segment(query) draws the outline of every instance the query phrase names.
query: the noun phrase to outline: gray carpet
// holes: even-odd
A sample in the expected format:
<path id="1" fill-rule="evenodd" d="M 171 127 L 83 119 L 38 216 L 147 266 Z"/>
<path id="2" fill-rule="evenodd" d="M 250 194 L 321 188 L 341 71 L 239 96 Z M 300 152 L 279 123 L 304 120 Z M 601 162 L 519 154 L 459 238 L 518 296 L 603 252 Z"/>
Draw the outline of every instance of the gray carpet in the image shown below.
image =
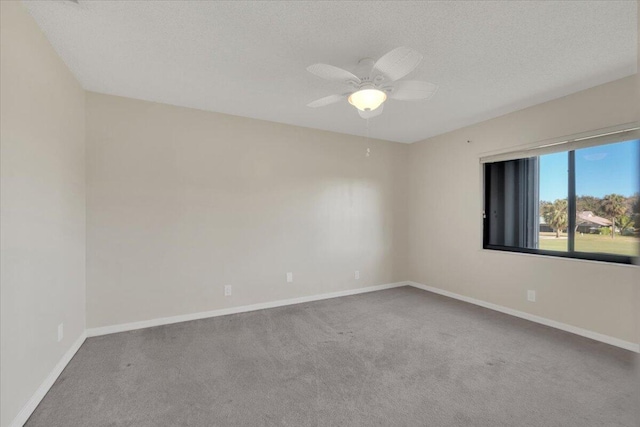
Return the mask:
<path id="1" fill-rule="evenodd" d="M 635 354 L 621 349 L 417 289 L 408 287 L 129 332 L 87 339 L 29 420 L 27 427 L 118 426 L 550 426 L 637 426 L 639 397 L 634 370 Z"/>

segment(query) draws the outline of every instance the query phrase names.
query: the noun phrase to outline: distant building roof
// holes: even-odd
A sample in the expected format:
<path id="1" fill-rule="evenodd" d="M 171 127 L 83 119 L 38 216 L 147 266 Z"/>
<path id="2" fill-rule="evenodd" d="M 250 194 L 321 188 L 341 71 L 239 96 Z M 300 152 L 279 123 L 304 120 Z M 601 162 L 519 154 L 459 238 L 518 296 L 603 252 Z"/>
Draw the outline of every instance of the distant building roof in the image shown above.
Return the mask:
<path id="1" fill-rule="evenodd" d="M 607 226 L 611 226 L 612 222 L 608 219 L 604 218 L 594 215 L 592 211 L 577 212 L 577 225 L 588 225 Z"/>
<path id="2" fill-rule="evenodd" d="M 582 225 L 605 226 L 611 226 L 612 224 L 611 220 L 594 215 L 592 211 L 585 211 L 581 212 L 578 212 L 576 217 L 577 221 L 577 225 Z M 542 214 L 539 218 L 540 225 L 547 225 L 543 215 Z"/>

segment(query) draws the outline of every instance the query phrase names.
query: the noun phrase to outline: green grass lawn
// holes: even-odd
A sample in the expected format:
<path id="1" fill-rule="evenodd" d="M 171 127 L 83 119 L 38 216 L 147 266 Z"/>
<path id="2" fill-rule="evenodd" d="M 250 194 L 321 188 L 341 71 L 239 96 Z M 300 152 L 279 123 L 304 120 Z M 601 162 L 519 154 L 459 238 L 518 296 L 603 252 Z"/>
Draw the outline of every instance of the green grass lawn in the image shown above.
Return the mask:
<path id="1" fill-rule="evenodd" d="M 636 256 L 640 255 L 640 239 L 636 237 L 629 237 L 616 235 L 613 239 L 609 236 L 590 234 L 579 235 L 578 233 L 575 238 L 575 250 L 582 252 L 590 252 Z M 561 238 L 555 239 L 555 233 L 541 233 L 541 237 L 539 247 L 544 250 L 567 251 L 567 234 L 561 234 Z"/>

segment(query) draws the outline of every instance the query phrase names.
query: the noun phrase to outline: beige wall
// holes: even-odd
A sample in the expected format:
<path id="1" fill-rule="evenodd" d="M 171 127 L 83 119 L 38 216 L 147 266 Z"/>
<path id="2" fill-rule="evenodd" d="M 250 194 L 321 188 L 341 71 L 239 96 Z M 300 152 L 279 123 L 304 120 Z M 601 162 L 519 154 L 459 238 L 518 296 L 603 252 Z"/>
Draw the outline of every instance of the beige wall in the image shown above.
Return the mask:
<path id="1" fill-rule="evenodd" d="M 87 93 L 87 287 L 88 327 L 97 327 L 397 282 L 406 279 L 407 219 L 407 145 L 362 138 L 93 93 Z M 233 285 L 233 296 L 223 297 L 223 285 Z M 293 272 L 294 283 L 286 283 L 286 272 Z M 354 280 L 354 271 L 360 270 L 361 280 Z M 371 157 L 365 156 L 367 146 L 371 148 Z"/>
<path id="2" fill-rule="evenodd" d="M 1 28 L 0 43 L 0 167 L 1 173 L 0 210 L 1 388 L 0 426 L 8 426 L 60 360 L 85 329 L 85 203 L 84 92 L 49 44 L 35 23 L 19 2 L 0 1 Z M 57 326 L 64 321 L 64 339 L 57 343 Z"/>
<path id="3" fill-rule="evenodd" d="M 409 280 L 558 321 L 636 343 L 635 315 L 640 309 L 634 297 L 637 276 L 636 267 L 482 250 L 482 177 L 479 162 L 480 154 L 519 145 L 629 122 L 636 120 L 638 105 L 635 88 L 637 77 L 633 76 L 410 145 L 409 162 L 410 177 L 409 202 Z M 526 292 L 529 288 L 537 291 L 537 303 L 527 303 Z"/>

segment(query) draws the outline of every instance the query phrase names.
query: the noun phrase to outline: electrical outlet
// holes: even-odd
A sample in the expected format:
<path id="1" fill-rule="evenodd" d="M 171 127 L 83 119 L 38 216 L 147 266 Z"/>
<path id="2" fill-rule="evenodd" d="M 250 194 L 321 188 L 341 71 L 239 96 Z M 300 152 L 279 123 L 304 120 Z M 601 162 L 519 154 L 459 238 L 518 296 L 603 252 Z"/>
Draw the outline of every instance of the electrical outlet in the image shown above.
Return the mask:
<path id="1" fill-rule="evenodd" d="M 224 295 L 227 296 L 231 296 L 232 294 L 232 286 L 230 285 L 225 285 L 224 288 Z"/>
<path id="2" fill-rule="evenodd" d="M 359 271 L 355 271 L 355 279 L 360 279 L 360 273 Z"/>
<path id="3" fill-rule="evenodd" d="M 287 272 L 286 277 L 288 283 L 292 283 L 293 281 L 293 273 L 291 272 Z"/>
<path id="4" fill-rule="evenodd" d="M 64 329 L 64 324 L 62 323 L 58 325 L 57 332 L 57 338 L 58 342 L 62 341 L 64 333 L 63 327 Z"/>
<path id="5" fill-rule="evenodd" d="M 527 300 L 531 302 L 536 302 L 536 291 L 534 290 L 528 290 L 527 293 Z"/>

